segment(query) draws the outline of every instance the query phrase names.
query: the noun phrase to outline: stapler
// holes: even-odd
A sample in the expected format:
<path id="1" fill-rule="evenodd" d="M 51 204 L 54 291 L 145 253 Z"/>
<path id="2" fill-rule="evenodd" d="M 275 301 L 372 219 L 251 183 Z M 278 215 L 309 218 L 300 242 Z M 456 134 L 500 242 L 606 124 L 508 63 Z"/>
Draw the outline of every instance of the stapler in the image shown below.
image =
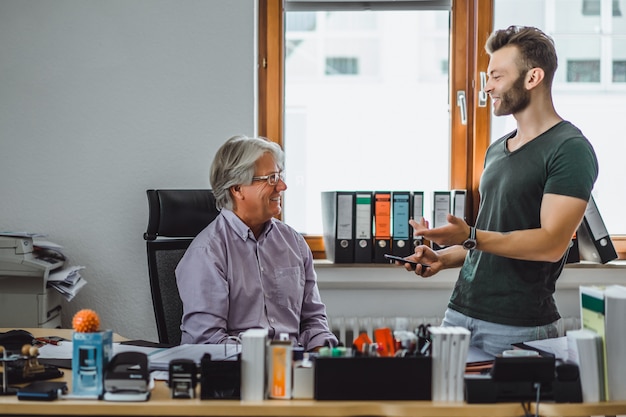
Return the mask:
<path id="1" fill-rule="evenodd" d="M 104 382 L 104 400 L 113 401 L 145 401 L 149 398 L 150 392 L 149 384 L 150 380 L 147 354 L 140 352 L 121 352 L 114 356 L 105 369 Z"/>

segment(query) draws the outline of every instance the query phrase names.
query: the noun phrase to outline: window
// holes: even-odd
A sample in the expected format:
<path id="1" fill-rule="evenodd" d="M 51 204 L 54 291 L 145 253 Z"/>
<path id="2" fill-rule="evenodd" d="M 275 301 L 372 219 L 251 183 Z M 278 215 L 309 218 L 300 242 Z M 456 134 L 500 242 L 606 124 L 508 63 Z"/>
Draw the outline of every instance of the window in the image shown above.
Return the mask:
<path id="1" fill-rule="evenodd" d="M 402 45 L 409 56 L 415 56 L 409 37 L 395 37 L 390 48 L 374 41 L 380 37 L 379 1 L 367 2 L 373 11 L 366 13 L 369 20 L 359 20 L 347 15 L 332 14 L 341 10 L 306 10 L 286 18 L 282 0 L 259 0 L 260 19 L 259 48 L 261 66 L 259 72 L 259 133 L 281 143 L 288 154 L 286 173 L 289 189 L 285 196 L 285 220 L 303 232 L 316 257 L 324 257 L 322 238 L 319 234 L 320 206 L 308 197 L 308 189 L 322 190 L 321 184 L 329 174 L 336 189 L 358 189 L 351 172 L 344 167 L 343 159 L 366 161 L 372 149 L 380 161 L 387 163 L 386 168 L 377 163 L 361 164 L 375 169 L 374 180 L 367 179 L 367 189 L 388 188 L 430 191 L 424 181 L 442 181 L 441 186 L 432 185 L 433 189 L 467 188 L 470 207 L 469 222 L 474 220 L 478 203 L 477 190 L 486 149 L 493 137 L 498 137 L 514 128 L 513 118 L 492 117 L 489 102 L 486 107 L 477 106 L 480 96 L 480 71 L 486 71 L 488 60 L 483 48 L 487 37 L 494 27 L 522 24 L 540 27 L 554 36 L 561 64 L 555 82 L 555 104 L 560 114 L 578 125 L 592 141 L 601 162 L 601 170 L 594 194 L 621 258 L 626 258 L 625 222 L 616 211 L 625 204 L 604 202 L 607 194 L 617 196 L 615 181 L 623 176 L 612 155 L 626 155 L 624 141 L 616 140 L 626 84 L 626 25 L 621 14 L 626 0 L 601 0 L 601 15 L 583 16 L 582 7 L 571 7 L 570 0 L 496 0 L 492 1 L 454 0 L 454 8 L 450 10 L 450 1 L 430 17 L 430 29 L 419 35 L 419 61 L 414 64 L 413 79 L 405 75 L 403 79 L 415 84 L 429 75 L 435 85 L 444 78 L 449 85 L 446 98 L 447 124 L 436 122 L 442 129 L 424 146 L 434 150 L 423 157 L 421 128 L 435 123 L 414 110 L 398 110 L 388 106 L 376 112 L 354 115 L 350 105 L 355 96 L 376 104 L 380 101 L 360 93 L 364 83 L 370 87 L 384 81 L 387 71 L 401 72 L 407 65 L 387 65 L 388 59 L 365 60 Z M 324 122 L 312 119 L 309 110 L 294 100 L 297 84 L 287 85 L 286 76 L 293 82 L 314 78 L 327 95 L 322 104 L 334 107 L 342 122 L 328 144 L 326 135 L 317 130 Z M 414 122 L 413 128 L 403 130 L 410 143 L 395 153 L 390 141 L 398 139 L 398 134 L 390 134 L 397 123 L 390 123 L 367 136 L 356 131 L 376 117 L 380 125 L 380 111 L 386 118 L 397 113 Z M 567 61 L 599 61 L 599 81 L 568 81 Z M 358 74 L 334 76 L 324 74 L 327 57 L 358 59 Z M 415 102 L 407 105 L 439 107 L 441 96 L 412 93 Z M 466 96 L 466 123 L 461 123 L 461 106 L 457 102 L 458 92 Z M 407 5 L 433 2 L 387 1 L 387 6 L 406 9 Z M 593 71 L 580 66 L 572 72 L 591 80 Z M 389 178 L 411 179 L 410 185 L 390 184 Z M 339 2 L 289 1 L 288 3 L 335 5 Z M 397 166 L 414 169 L 404 177 L 397 174 Z M 293 220 L 297 210 L 301 210 L 301 221 Z M 357 43 L 359 38 L 367 41 L 365 49 Z M 341 4 L 363 4 L 357 0 Z M 429 166 L 430 158 L 438 161 Z M 442 10 L 442 17 L 433 19 Z"/>
<path id="2" fill-rule="evenodd" d="M 325 74 L 328 75 L 359 75 L 359 62 L 358 58 L 354 57 L 326 57 Z"/>
<path id="3" fill-rule="evenodd" d="M 554 38 L 559 59 L 559 63 L 553 87 L 553 93 L 556 110 L 564 119 L 569 120 L 580 128 L 593 145 L 599 161 L 600 170 L 593 194 L 607 228 L 617 246 L 618 240 L 615 235 L 626 235 L 626 219 L 623 208 L 626 204 L 626 198 L 618 179 L 623 177 L 623 159 L 626 155 L 626 143 L 619 139 L 626 99 L 626 19 L 620 11 L 626 6 L 626 0 L 614 1 L 584 1 L 583 9 L 571 6 L 573 2 L 564 0 L 495 0 L 494 26 L 500 28 L 513 24 L 537 26 L 548 33 Z M 515 128 L 513 117 L 503 118 L 493 117 L 492 122 L 492 141 Z"/>
<path id="4" fill-rule="evenodd" d="M 591 82 L 600 83 L 600 60 L 567 60 L 567 83 L 580 82 Z"/>
<path id="5" fill-rule="evenodd" d="M 286 173 L 289 190 L 285 195 L 284 220 L 301 232 L 308 234 L 322 234 L 321 192 L 328 190 L 420 190 L 431 196 L 433 191 L 449 188 L 450 119 L 449 112 L 449 83 L 447 66 L 449 50 L 449 10 L 345 10 L 289 11 L 285 13 L 285 38 L 287 49 L 285 60 L 285 128 L 283 141 L 286 155 Z M 315 21 L 315 28 L 311 30 L 312 25 L 302 26 L 302 21 Z"/>

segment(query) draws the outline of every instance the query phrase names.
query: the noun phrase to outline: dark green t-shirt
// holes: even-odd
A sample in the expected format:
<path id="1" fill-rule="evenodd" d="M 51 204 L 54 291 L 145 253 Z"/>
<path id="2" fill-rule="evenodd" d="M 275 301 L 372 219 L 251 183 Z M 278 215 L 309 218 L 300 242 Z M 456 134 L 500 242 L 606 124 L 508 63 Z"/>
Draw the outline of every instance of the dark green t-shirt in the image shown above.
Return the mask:
<path id="1" fill-rule="evenodd" d="M 562 121 L 514 152 L 507 151 L 507 139 L 513 136 L 514 132 L 499 139 L 488 148 L 480 184 L 480 205 L 476 226 L 480 230 L 506 232 L 540 227 L 540 212 L 543 195 L 547 193 L 571 196 L 588 201 L 598 173 L 597 160 L 592 146 L 579 130 L 569 122 Z M 567 254 L 557 263 L 517 260 L 475 250 L 468 253 L 450 300 L 449 307 L 471 317 L 496 323 L 518 326 L 539 326 L 548 324 L 560 318 L 553 296 L 556 281 L 562 270 Z"/>

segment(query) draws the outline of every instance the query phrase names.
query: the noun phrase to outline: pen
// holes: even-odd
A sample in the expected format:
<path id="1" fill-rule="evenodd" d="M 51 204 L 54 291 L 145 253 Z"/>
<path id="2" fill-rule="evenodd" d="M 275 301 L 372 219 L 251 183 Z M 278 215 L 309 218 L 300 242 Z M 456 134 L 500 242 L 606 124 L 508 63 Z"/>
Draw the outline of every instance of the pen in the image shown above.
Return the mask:
<path id="1" fill-rule="evenodd" d="M 44 344 L 59 345 L 61 341 L 53 339 L 44 337 L 39 337 L 35 339 L 38 342 Z"/>

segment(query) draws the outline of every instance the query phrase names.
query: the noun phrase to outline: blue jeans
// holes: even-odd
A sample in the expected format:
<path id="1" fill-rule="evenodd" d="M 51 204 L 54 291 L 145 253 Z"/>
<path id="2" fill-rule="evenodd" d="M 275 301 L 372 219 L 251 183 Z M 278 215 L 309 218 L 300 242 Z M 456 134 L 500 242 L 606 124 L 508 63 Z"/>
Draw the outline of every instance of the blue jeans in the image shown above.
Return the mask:
<path id="1" fill-rule="evenodd" d="M 492 355 L 499 355 L 505 350 L 512 349 L 512 344 L 522 342 L 558 337 L 558 330 L 556 322 L 541 326 L 524 327 L 499 324 L 472 318 L 456 311 L 448 308 L 443 319 L 442 326 L 458 326 L 466 328 L 471 331 L 471 340 L 470 345 L 478 348 Z"/>

